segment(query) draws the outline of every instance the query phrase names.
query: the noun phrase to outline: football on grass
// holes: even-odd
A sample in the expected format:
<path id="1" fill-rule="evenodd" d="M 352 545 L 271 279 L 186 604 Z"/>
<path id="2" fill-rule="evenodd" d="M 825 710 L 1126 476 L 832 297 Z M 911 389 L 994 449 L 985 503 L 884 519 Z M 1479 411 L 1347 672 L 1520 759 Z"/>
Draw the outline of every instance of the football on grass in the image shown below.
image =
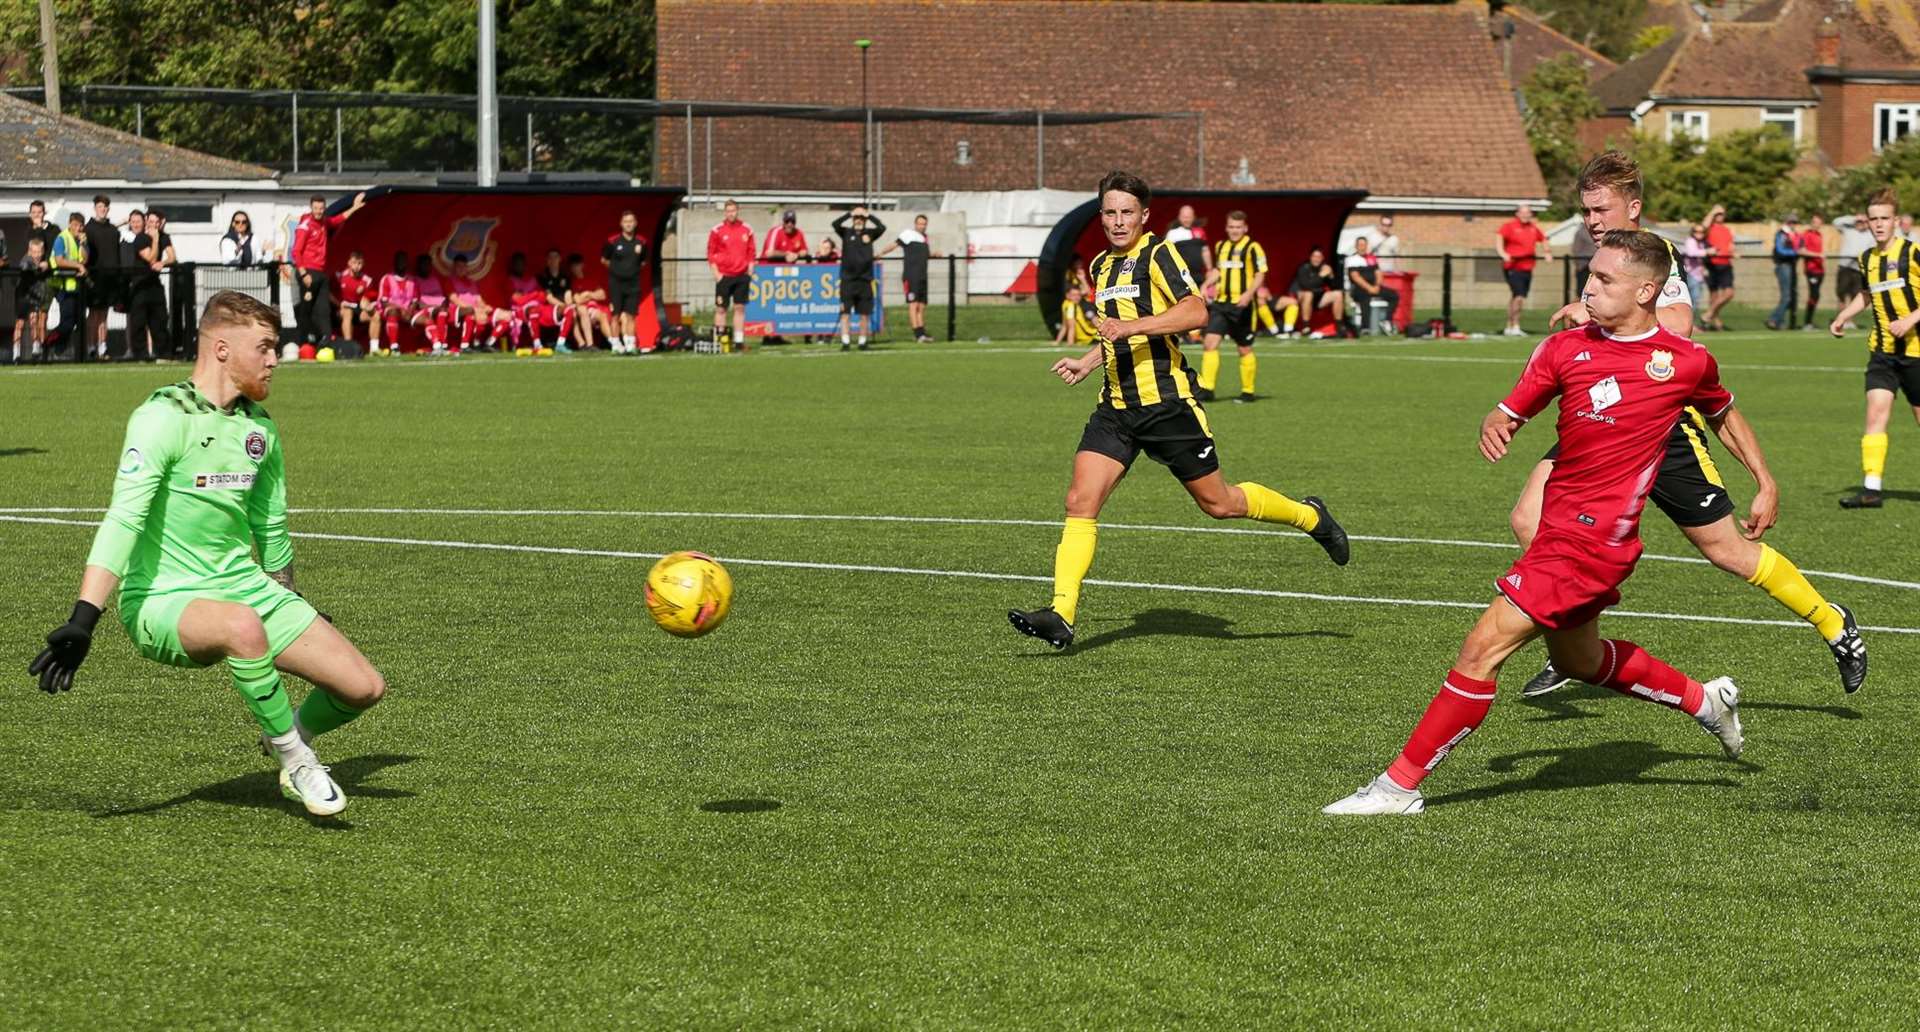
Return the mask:
<path id="1" fill-rule="evenodd" d="M 700 552 L 680 551 L 663 557 L 652 567 L 645 584 L 645 600 L 650 616 L 664 630 L 679 637 L 698 637 L 715 629 L 725 618 L 729 610 L 732 593 L 731 578 L 718 561 Z"/>

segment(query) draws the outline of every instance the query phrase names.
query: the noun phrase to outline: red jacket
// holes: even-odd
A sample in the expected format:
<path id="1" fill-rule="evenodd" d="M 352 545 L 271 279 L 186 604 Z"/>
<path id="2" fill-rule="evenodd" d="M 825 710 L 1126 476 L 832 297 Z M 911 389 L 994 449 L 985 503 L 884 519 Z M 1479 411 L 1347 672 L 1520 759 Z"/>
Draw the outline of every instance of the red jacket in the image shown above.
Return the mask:
<path id="1" fill-rule="evenodd" d="M 1824 241 L 1822 235 L 1818 230 L 1809 229 L 1804 231 L 1796 242 L 1800 254 L 1804 260 L 1805 273 L 1810 276 L 1824 275 Z"/>
<path id="2" fill-rule="evenodd" d="M 296 228 L 288 257 L 296 267 L 303 270 L 324 271 L 327 266 L 327 248 L 329 235 L 345 221 L 346 215 L 323 216 L 317 220 L 310 212 L 301 216 Z"/>
<path id="3" fill-rule="evenodd" d="M 802 261 L 810 253 L 804 233 L 796 226 L 789 232 L 782 228 L 769 231 L 764 241 L 761 256 L 764 261 L 785 263 L 787 254 L 791 252 L 801 256 Z"/>
<path id="4" fill-rule="evenodd" d="M 754 260 L 754 232 L 742 220 L 729 224 L 723 220 L 710 231 L 707 247 L 707 259 L 723 277 L 747 274 Z"/>

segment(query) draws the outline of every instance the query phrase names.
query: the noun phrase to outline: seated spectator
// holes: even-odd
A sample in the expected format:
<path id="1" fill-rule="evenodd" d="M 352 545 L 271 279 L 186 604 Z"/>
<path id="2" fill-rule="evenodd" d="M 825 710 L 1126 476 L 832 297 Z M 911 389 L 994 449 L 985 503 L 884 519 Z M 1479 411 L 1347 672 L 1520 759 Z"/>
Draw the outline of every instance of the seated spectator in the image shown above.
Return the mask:
<path id="1" fill-rule="evenodd" d="M 1056 345 L 1087 347 L 1101 340 L 1097 328 L 1099 314 L 1078 283 L 1068 285 L 1065 297 L 1061 305 L 1061 322 L 1054 339 Z"/>
<path id="2" fill-rule="evenodd" d="M 606 290 L 591 283 L 586 276 L 583 256 L 576 253 L 567 256 L 567 266 L 578 316 L 576 320 L 577 344 L 581 350 L 590 350 L 597 346 L 594 335 L 596 327 L 610 344 L 615 338 L 616 332 Z"/>
<path id="3" fill-rule="evenodd" d="M 468 258 L 456 257 L 445 285 L 451 317 L 458 322 L 459 336 L 463 349 L 489 352 L 499 350 L 498 340 L 504 334 L 507 312 L 487 302 L 478 282 L 471 277 Z"/>
<path id="4" fill-rule="evenodd" d="M 805 236 L 797 225 L 797 212 L 789 210 L 783 212 L 780 226 L 768 233 L 763 243 L 760 261 L 772 263 L 794 263 L 806 260 L 809 252 Z"/>
<path id="5" fill-rule="evenodd" d="M 382 353 L 380 332 L 384 324 L 387 343 L 394 355 L 400 352 L 400 328 L 403 321 L 409 325 L 419 325 L 423 319 L 417 281 L 408 274 L 409 260 L 406 251 L 397 251 L 394 256 L 392 271 L 380 278 L 377 289 L 378 321 L 370 323 L 370 352 L 376 355 Z"/>
<path id="6" fill-rule="evenodd" d="M 1383 285 L 1377 258 L 1371 252 L 1369 238 L 1362 236 L 1355 239 L 1355 253 L 1346 258 L 1345 267 L 1356 307 L 1355 314 L 1364 326 L 1370 324 L 1373 317 L 1373 301 L 1385 302 L 1385 331 L 1394 332 L 1393 315 L 1399 300 L 1398 292 Z M 1371 327 L 1378 331 L 1382 327 Z"/>
<path id="7" fill-rule="evenodd" d="M 231 218 L 229 228 L 219 241 L 219 261 L 224 265 L 242 267 L 250 266 L 267 258 L 263 250 L 257 250 L 249 216 L 245 211 L 236 211 Z"/>
<path id="8" fill-rule="evenodd" d="M 373 328 L 378 319 L 376 284 L 365 268 L 364 254 L 357 250 L 350 253 L 346 267 L 335 275 L 334 296 L 338 299 L 339 331 L 342 338 L 349 341 L 356 340 L 356 323 L 364 323 L 368 328 L 370 349 L 378 345 L 378 331 Z"/>
<path id="9" fill-rule="evenodd" d="M 816 245 L 810 260 L 816 263 L 838 263 L 841 258 L 835 239 L 831 237 L 823 237 Z"/>
<path id="10" fill-rule="evenodd" d="M 554 347 L 557 352 L 567 353 L 573 350 L 569 343 L 575 336 L 575 327 L 578 316 L 574 305 L 572 279 L 565 270 L 563 257 L 559 249 L 548 249 L 544 268 L 537 281 L 542 290 L 546 307 L 542 322 L 556 331 Z"/>
<path id="11" fill-rule="evenodd" d="M 423 254 L 416 258 L 413 279 L 421 316 L 425 321 L 425 332 L 433 354 L 459 353 L 457 349 L 450 348 L 450 310 L 445 288 L 435 272 L 431 255 Z"/>
<path id="12" fill-rule="evenodd" d="M 1336 326 L 1335 335 L 1344 337 L 1352 334 L 1345 317 L 1345 294 L 1339 287 L 1332 268 L 1326 260 L 1324 249 L 1315 246 L 1310 253 L 1308 260 L 1297 269 L 1293 282 L 1293 294 L 1306 324 L 1311 325 L 1313 312 L 1321 308 L 1328 308 Z M 1315 330 L 1309 335 L 1317 340 L 1326 334 Z M 1283 329 L 1290 329 L 1289 324 L 1283 324 Z"/>

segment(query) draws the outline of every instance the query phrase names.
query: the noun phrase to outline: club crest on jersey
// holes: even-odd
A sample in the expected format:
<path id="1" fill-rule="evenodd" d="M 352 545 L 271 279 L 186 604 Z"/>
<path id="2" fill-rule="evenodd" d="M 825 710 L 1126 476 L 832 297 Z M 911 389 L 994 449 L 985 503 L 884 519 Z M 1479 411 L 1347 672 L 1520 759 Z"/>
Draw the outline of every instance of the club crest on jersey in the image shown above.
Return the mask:
<path id="1" fill-rule="evenodd" d="M 1651 359 L 1645 366 L 1646 373 L 1653 380 L 1657 382 L 1665 382 L 1673 377 L 1675 370 L 1673 362 L 1674 357 L 1671 352 L 1664 350 L 1654 350 L 1651 354 Z"/>
<path id="2" fill-rule="evenodd" d="M 266 451 L 266 442 L 263 434 L 257 430 L 251 430 L 245 439 L 244 446 L 248 458 L 257 463 L 263 459 Z"/>
<path id="3" fill-rule="evenodd" d="M 435 269 L 444 275 L 452 275 L 454 260 L 465 258 L 469 266 L 468 276 L 475 280 L 484 279 L 497 255 L 499 244 L 490 237 L 501 221 L 496 217 L 457 217 L 447 235 L 428 247 Z"/>
<path id="4" fill-rule="evenodd" d="M 1135 271 L 1137 260 L 1136 256 L 1130 256 L 1125 259 L 1120 268 L 1119 275 L 1124 277 L 1132 275 Z"/>

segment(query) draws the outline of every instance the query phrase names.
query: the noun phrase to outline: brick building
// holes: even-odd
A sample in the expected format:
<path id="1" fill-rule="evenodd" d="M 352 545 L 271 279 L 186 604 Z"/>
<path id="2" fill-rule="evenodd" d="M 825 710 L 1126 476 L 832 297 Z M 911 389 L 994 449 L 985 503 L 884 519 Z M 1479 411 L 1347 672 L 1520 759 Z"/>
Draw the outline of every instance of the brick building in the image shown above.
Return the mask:
<path id="1" fill-rule="evenodd" d="M 1036 126 L 889 121 L 876 135 L 878 189 L 893 193 L 1088 187 L 1113 166 L 1130 167 L 1167 186 L 1215 188 L 1363 188 L 1373 195 L 1370 207 L 1399 209 L 1405 236 L 1423 243 L 1416 221 L 1498 213 L 1546 195 L 1481 4 L 1417 7 L 1245 3 L 915 2 L 911 0 L 659 0 L 657 86 L 660 99 L 861 105 L 861 66 L 855 38 L 870 38 L 870 104 L 882 108 L 1013 109 L 1046 112 L 1194 112 L 1197 119 L 1046 128 L 1043 172 Z M 696 126 L 693 177 L 680 141 L 689 127 L 661 121 L 656 182 L 704 182 L 709 130 L 715 190 L 857 192 L 861 186 L 861 125 L 742 117 Z"/>
<path id="2" fill-rule="evenodd" d="M 1871 4 L 1842 0 L 1768 0 L 1727 21 L 1705 20 L 1695 17 L 1665 43 L 1628 62 L 1596 84 L 1594 93 L 1607 111 L 1584 135 L 1593 147 L 1632 128 L 1667 136 L 1682 132 L 1704 139 L 1739 129 L 1773 126 L 1809 147 L 1809 161 L 1832 168 L 1869 160 L 1885 143 L 1920 129 L 1920 19 L 1911 0 L 1886 0 Z"/>

